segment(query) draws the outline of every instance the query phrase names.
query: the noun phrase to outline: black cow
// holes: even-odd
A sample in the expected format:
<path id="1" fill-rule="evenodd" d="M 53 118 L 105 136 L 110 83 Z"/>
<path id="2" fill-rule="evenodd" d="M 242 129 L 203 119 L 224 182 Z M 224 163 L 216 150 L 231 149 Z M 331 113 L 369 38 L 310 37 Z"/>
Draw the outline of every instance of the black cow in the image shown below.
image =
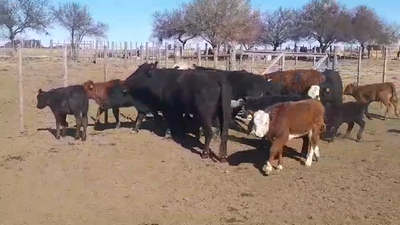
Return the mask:
<path id="1" fill-rule="evenodd" d="M 37 108 L 42 109 L 49 106 L 53 113 L 55 117 L 56 121 L 56 139 L 60 139 L 60 124 L 62 127 L 62 136 L 64 137 L 66 134 L 66 127 L 68 127 L 68 123 L 66 121 L 66 115 L 74 115 L 76 122 L 76 129 L 75 140 L 79 139 L 81 126 L 83 126 L 83 133 L 81 138 L 82 142 L 86 140 L 86 134 L 88 122 L 88 118 L 87 118 L 89 103 L 88 97 L 84 87 L 81 85 L 73 85 L 71 86 L 58 88 L 47 91 L 38 90 L 37 101 Z"/>
<path id="2" fill-rule="evenodd" d="M 325 121 L 326 125 L 325 139 L 333 142 L 337 133 L 337 131 L 341 124 L 346 123 L 348 124 L 348 128 L 344 136 L 347 137 L 350 133 L 353 128 L 356 122 L 360 127 L 359 131 L 357 135 L 357 141 L 360 141 L 362 138 L 362 134 L 366 123 L 364 119 L 364 114 L 369 120 L 373 119 L 368 115 L 367 111 L 368 103 L 351 102 L 347 102 L 342 104 L 326 107 Z"/>
<path id="3" fill-rule="evenodd" d="M 343 103 L 343 83 L 340 74 L 336 71 L 327 69 L 321 74 L 325 75 L 326 79 L 325 81 L 320 84 L 320 86 L 321 102 L 325 105 L 323 106 L 328 106 L 339 105 Z"/>
<path id="4" fill-rule="evenodd" d="M 213 118 L 219 117 L 221 131 L 221 140 L 219 157 L 221 161 L 225 161 L 227 156 L 227 148 L 228 130 L 231 117 L 230 113 L 231 89 L 226 79 L 225 73 L 208 71 L 192 70 L 156 69 L 157 63 L 144 63 L 130 76 L 125 81 L 125 85 L 132 96 L 147 105 L 154 110 L 160 110 L 167 122 L 172 134 L 183 134 L 182 129 L 184 122 L 182 118 L 183 114 L 193 114 L 194 117 L 200 118 L 201 124 L 205 134 L 205 143 L 202 154 L 202 158 L 209 158 L 209 147 L 212 137 L 212 129 L 211 125 Z"/>

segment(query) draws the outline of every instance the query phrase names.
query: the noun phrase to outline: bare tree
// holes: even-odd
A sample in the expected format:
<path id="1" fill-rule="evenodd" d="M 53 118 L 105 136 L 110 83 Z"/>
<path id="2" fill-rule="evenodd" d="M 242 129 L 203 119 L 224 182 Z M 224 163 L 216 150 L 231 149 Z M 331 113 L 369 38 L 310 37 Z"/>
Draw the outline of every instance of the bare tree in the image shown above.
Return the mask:
<path id="1" fill-rule="evenodd" d="M 286 9 L 281 7 L 276 10 L 272 12 L 265 12 L 263 21 L 265 25 L 264 43 L 272 46 L 275 52 L 279 46 L 285 43 L 290 40 L 293 34 L 294 29 L 294 11 L 291 9 Z"/>
<path id="2" fill-rule="evenodd" d="M 353 9 L 352 16 L 352 22 L 350 31 L 351 33 L 352 39 L 360 44 L 362 51 L 362 56 L 363 58 L 366 45 L 373 42 L 378 40 L 381 36 L 382 28 L 380 20 L 378 16 L 375 11 L 371 9 L 364 5 L 360 5 Z"/>
<path id="3" fill-rule="evenodd" d="M 48 29 L 51 23 L 51 19 L 49 17 L 49 0 L 2 0 L 0 3 L 0 26 L 4 27 L 4 32 L 6 36 L 11 42 L 14 47 L 14 41 L 17 35 L 22 33 L 27 30 L 32 30 L 41 33 L 46 33 L 46 29 Z"/>
<path id="4" fill-rule="evenodd" d="M 349 33 L 351 18 L 348 12 L 344 6 L 338 3 L 334 0 L 310 0 L 307 4 L 303 6 L 299 17 L 301 26 L 305 31 L 310 38 L 314 39 L 319 42 L 322 52 L 325 52 L 330 46 L 332 44 L 336 42 L 347 41 L 351 39 L 350 33 Z"/>
<path id="5" fill-rule="evenodd" d="M 294 42 L 294 49 L 297 53 L 297 43 L 298 43 L 304 39 L 309 39 L 309 37 L 306 29 L 302 28 L 301 15 L 301 10 L 300 10 L 297 9 L 292 11 L 293 15 L 293 25 L 291 29 L 290 40 Z"/>
<path id="6" fill-rule="evenodd" d="M 181 9 L 175 9 L 171 11 L 166 10 L 163 12 L 155 12 L 153 15 L 153 32 L 152 36 L 156 38 L 160 41 L 164 39 L 168 39 L 175 38 L 180 42 L 181 42 L 183 47 L 185 46 L 188 41 L 194 38 L 198 35 L 196 31 L 196 27 L 188 23 L 187 16 L 187 7 L 184 5 L 182 5 Z"/>
<path id="7" fill-rule="evenodd" d="M 243 30 L 238 38 L 238 43 L 242 45 L 243 46 L 245 50 L 250 50 L 256 46 L 263 43 L 263 34 L 265 34 L 265 28 L 263 22 L 262 24 L 261 16 L 259 12 L 260 11 L 253 11 L 249 16 L 249 21 L 252 21 L 249 25 L 244 27 Z"/>
<path id="8" fill-rule="evenodd" d="M 77 58 L 77 49 L 79 49 L 79 45 L 85 36 L 90 36 L 100 38 L 106 37 L 106 34 L 108 30 L 108 25 L 100 22 L 96 22 L 90 14 L 88 6 L 75 2 L 70 2 L 62 4 L 60 3 L 58 7 L 52 7 L 52 13 L 56 21 L 70 33 L 71 45 L 73 52 L 72 58 L 75 59 Z"/>
<path id="9" fill-rule="evenodd" d="M 250 0 L 192 0 L 194 1 L 188 4 L 188 22 L 197 28 L 200 32 L 201 37 L 210 44 L 214 48 L 223 44 L 236 43 L 241 39 L 246 31 L 248 31 L 248 27 L 252 26 L 253 18 L 253 12 Z"/>
<path id="10" fill-rule="evenodd" d="M 377 39 L 377 43 L 380 44 L 389 44 L 398 43 L 400 39 L 400 24 L 399 24 L 395 22 L 390 23 L 386 21 L 382 20 L 381 23 L 381 28 L 380 33 Z"/>

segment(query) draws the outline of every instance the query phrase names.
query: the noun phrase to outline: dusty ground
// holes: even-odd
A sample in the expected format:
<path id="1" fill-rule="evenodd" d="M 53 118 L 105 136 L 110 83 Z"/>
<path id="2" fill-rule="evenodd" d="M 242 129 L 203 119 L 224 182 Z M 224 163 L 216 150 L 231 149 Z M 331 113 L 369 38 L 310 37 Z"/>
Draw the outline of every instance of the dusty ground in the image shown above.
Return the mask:
<path id="1" fill-rule="evenodd" d="M 334 144 L 320 143 L 322 159 L 307 169 L 291 155 L 284 158 L 284 170 L 269 177 L 263 176 L 258 170 L 266 156 L 266 151 L 258 146 L 266 145 L 261 141 L 231 130 L 228 145 L 229 163 L 223 164 L 201 159 L 198 155 L 171 141 L 167 141 L 145 129 L 154 125 L 150 120 L 136 136 L 129 133 L 129 123 L 119 130 L 108 129 L 95 131 L 89 126 L 87 142 L 75 141 L 70 136 L 58 142 L 47 129 L 56 127 L 50 108 L 39 110 L 35 108 L 37 91 L 40 87 L 45 90 L 62 85 L 62 61 L 51 62 L 36 60 L 24 61 L 25 122 L 26 134 L 18 134 L 18 102 L 15 61 L 0 61 L 0 123 L 3 127 L 0 131 L 0 224 L 98 224 L 188 224 L 331 224 L 400 224 L 400 122 L 396 119 L 367 121 L 367 128 L 364 134 L 364 142 L 357 143 L 352 139 L 337 139 Z M 69 65 L 69 84 L 81 83 L 90 78 L 100 82 L 103 78 L 103 66 L 84 63 Z M 364 61 L 362 83 L 380 82 L 383 61 Z M 356 61 L 340 61 L 340 71 L 346 84 L 355 80 Z M 395 82 L 399 88 L 400 61 L 389 61 L 387 81 Z M 109 78 L 125 78 L 136 67 L 132 64 L 130 70 L 113 67 L 109 69 Z M 122 114 L 127 117 L 134 117 L 135 109 L 123 109 Z M 291 141 L 287 145 L 298 150 L 301 145 L 299 141 Z M 95 116 L 96 105 L 91 101 L 90 115 Z M 373 112 L 383 114 L 378 104 L 374 104 Z M 255 70 L 261 72 L 265 66 L 261 61 Z M 300 67 L 308 68 L 312 65 L 301 62 Z M 286 61 L 287 68 L 293 67 L 293 62 Z M 212 147 L 216 151 L 219 143 L 214 141 Z M 69 116 L 70 127 L 76 123 Z M 122 121 L 131 121 L 121 116 Z M 358 127 L 352 133 L 353 139 Z M 114 121 L 110 114 L 110 122 Z"/>

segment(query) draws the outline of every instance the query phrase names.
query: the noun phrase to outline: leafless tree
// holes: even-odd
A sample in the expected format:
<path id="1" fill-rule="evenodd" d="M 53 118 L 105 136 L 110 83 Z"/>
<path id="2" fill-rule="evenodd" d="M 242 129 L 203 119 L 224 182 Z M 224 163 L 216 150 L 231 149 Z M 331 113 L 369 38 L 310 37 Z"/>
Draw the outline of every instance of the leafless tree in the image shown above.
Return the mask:
<path id="1" fill-rule="evenodd" d="M 350 32 L 351 32 L 352 40 L 356 41 L 361 46 L 362 52 L 362 56 L 363 58 L 366 45 L 373 42 L 378 40 L 381 36 L 382 28 L 379 16 L 377 15 L 375 11 L 365 5 L 361 5 L 356 7 L 356 8 L 352 10 L 352 20 Z"/>
<path id="2" fill-rule="evenodd" d="M 351 22 L 351 18 L 349 13 L 344 6 L 334 0 L 310 0 L 307 4 L 303 6 L 299 17 L 301 26 L 310 38 L 314 39 L 319 42 L 320 46 L 322 52 L 325 52 L 332 44 L 336 42 L 347 41 L 351 39 L 350 33 L 349 31 Z"/>
<path id="3" fill-rule="evenodd" d="M 197 28 L 200 32 L 201 37 L 206 41 L 214 48 L 223 44 L 233 44 L 239 42 L 249 29 L 248 27 L 252 26 L 254 11 L 249 0 L 194 0 L 188 4 L 188 22 Z"/>
<path id="4" fill-rule="evenodd" d="M 85 36 L 90 36 L 100 38 L 106 37 L 108 29 L 108 25 L 104 23 L 100 22 L 96 22 L 90 14 L 88 6 L 75 2 L 70 2 L 61 4 L 59 4 L 58 7 L 52 7 L 52 13 L 57 23 L 58 23 L 69 32 L 71 41 L 71 47 L 73 51 L 72 59 L 76 59 L 78 54 L 77 49 L 79 49 L 79 45 Z"/>
<path id="5" fill-rule="evenodd" d="M 41 33 L 46 33 L 46 29 L 48 29 L 51 23 L 51 20 L 49 16 L 49 0 L 0 0 L 0 26 L 4 28 L 4 32 L 6 36 L 11 42 L 14 47 L 14 41 L 17 35 L 22 33 L 27 30 L 32 30 Z"/>
<path id="6" fill-rule="evenodd" d="M 245 50 L 250 50 L 256 46 L 263 43 L 263 34 L 265 34 L 265 27 L 263 23 L 262 24 L 261 16 L 259 12 L 260 11 L 253 11 L 249 16 L 249 21 L 252 21 L 249 25 L 244 27 L 242 32 L 238 39 L 238 43 L 242 45 L 243 46 Z"/>
<path id="7" fill-rule="evenodd" d="M 290 40 L 294 42 L 294 46 L 296 52 L 297 50 L 297 43 L 298 43 L 304 39 L 309 39 L 309 37 L 306 29 L 302 28 L 302 19 L 300 18 L 301 14 L 301 10 L 297 9 L 292 11 L 293 15 L 293 26 L 291 29 Z"/>
<path id="8" fill-rule="evenodd" d="M 188 41 L 198 36 L 196 29 L 196 27 L 189 23 L 187 19 L 187 6 L 183 5 L 178 9 L 174 9 L 171 11 L 166 10 L 163 12 L 155 12 L 153 15 L 153 32 L 152 36 L 156 38 L 160 41 L 164 39 L 168 39 L 175 38 L 180 42 L 181 42 L 183 47 L 185 46 Z"/>
<path id="9" fill-rule="evenodd" d="M 276 10 L 272 12 L 266 11 L 263 16 L 263 21 L 265 25 L 264 43 L 272 46 L 274 51 L 281 45 L 285 43 L 290 40 L 293 34 L 294 29 L 294 12 L 292 9 L 288 9 L 280 7 Z"/>
<path id="10" fill-rule="evenodd" d="M 400 24 L 393 22 L 392 23 L 382 20 L 381 21 L 381 31 L 377 40 L 377 43 L 380 44 L 389 44 L 398 43 L 400 39 Z"/>

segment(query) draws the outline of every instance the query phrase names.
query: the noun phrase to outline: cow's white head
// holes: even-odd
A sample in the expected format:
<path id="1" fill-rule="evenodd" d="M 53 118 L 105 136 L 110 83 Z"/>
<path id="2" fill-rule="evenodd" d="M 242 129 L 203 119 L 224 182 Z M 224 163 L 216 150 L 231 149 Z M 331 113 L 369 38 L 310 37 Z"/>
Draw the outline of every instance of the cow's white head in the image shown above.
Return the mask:
<path id="1" fill-rule="evenodd" d="M 265 112 L 264 110 L 259 110 L 255 112 L 253 116 L 253 125 L 252 132 L 250 132 L 258 137 L 263 137 L 267 134 L 269 130 L 270 120 L 270 116 L 269 112 Z"/>
<path id="2" fill-rule="evenodd" d="M 310 98 L 320 100 L 320 86 L 318 85 L 312 85 L 308 91 L 307 94 Z"/>

